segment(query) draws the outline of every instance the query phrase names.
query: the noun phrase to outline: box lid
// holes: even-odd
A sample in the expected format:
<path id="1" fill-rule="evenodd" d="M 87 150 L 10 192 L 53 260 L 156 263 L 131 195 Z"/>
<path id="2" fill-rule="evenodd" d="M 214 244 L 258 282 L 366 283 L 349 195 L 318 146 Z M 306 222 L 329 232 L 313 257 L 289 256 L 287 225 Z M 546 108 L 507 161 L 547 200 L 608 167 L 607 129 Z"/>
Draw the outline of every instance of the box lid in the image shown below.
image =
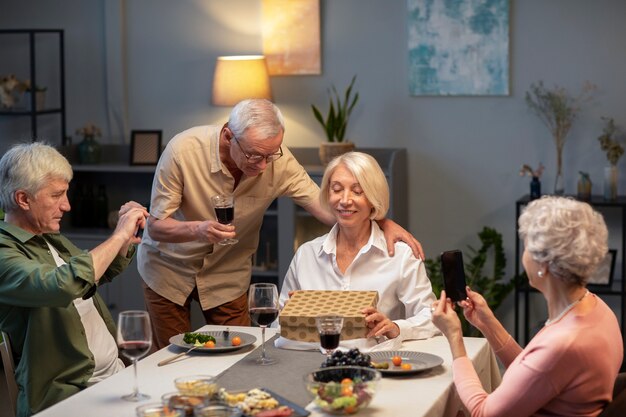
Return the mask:
<path id="1" fill-rule="evenodd" d="M 353 291 L 331 290 L 302 290 L 294 293 L 280 313 L 279 320 L 280 325 L 299 325 L 315 327 L 315 318 L 320 315 L 325 314 L 337 314 L 343 316 L 351 325 L 356 327 L 365 325 L 362 309 L 369 306 L 376 307 L 378 300 L 378 291 Z"/>

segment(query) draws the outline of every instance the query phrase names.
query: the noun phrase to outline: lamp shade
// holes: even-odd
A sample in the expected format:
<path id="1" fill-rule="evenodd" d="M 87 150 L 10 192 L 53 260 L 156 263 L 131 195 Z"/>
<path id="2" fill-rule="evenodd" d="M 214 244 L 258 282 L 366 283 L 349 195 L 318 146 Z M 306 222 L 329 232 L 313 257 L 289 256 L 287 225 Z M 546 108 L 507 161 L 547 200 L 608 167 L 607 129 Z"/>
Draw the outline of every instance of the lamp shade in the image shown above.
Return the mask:
<path id="1" fill-rule="evenodd" d="M 265 56 L 223 56 L 217 58 L 213 82 L 213 86 L 212 101 L 214 105 L 223 106 L 232 106 L 244 99 L 257 98 L 263 98 L 271 100 L 272 96 Z"/>

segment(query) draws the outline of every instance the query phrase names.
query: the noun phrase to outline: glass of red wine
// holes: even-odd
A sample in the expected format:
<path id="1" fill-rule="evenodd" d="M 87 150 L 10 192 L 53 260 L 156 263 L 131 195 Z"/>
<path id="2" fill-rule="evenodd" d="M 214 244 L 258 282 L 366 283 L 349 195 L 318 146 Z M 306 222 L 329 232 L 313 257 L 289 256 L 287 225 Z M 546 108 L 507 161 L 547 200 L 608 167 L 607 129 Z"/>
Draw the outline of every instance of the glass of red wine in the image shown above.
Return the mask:
<path id="1" fill-rule="evenodd" d="M 276 359 L 268 357 L 265 350 L 265 328 L 275 321 L 279 313 L 279 299 L 276 285 L 271 283 L 259 283 L 250 285 L 248 300 L 248 307 L 250 316 L 253 323 L 262 328 L 262 349 L 261 356 L 255 361 L 261 365 L 270 365 L 276 363 Z"/>
<path id="2" fill-rule="evenodd" d="M 232 224 L 234 217 L 234 195 L 216 195 L 211 197 L 211 201 L 213 205 L 215 212 L 216 218 L 219 223 L 228 225 Z M 229 245 L 238 243 L 237 239 L 230 238 L 228 239 L 224 239 L 217 244 L 221 245 Z"/>
<path id="3" fill-rule="evenodd" d="M 320 338 L 321 347 L 326 350 L 327 357 L 330 357 L 335 349 L 339 346 L 341 332 L 343 325 L 343 317 L 338 315 L 323 315 L 316 317 L 316 324 Z"/>
<path id="4" fill-rule="evenodd" d="M 117 332 L 117 343 L 121 353 L 133 362 L 134 374 L 134 388 L 132 393 L 127 395 L 122 396 L 122 399 L 137 402 L 151 397 L 138 391 L 137 368 L 137 360 L 145 355 L 151 347 L 152 339 L 152 333 L 149 315 L 146 311 L 133 310 L 120 312 L 118 319 Z"/>

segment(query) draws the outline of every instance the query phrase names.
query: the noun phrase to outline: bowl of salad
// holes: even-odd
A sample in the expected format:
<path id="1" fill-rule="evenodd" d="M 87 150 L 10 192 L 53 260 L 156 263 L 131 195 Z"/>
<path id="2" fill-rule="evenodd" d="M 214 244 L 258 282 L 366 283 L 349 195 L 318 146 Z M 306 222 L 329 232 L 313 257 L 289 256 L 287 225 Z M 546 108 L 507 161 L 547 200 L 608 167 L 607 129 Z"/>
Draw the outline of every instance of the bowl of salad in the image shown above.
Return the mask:
<path id="1" fill-rule="evenodd" d="M 333 414 L 344 415 L 354 414 L 368 406 L 375 394 L 377 386 L 382 376 L 380 372 L 372 368 L 355 366 L 335 366 L 318 369 L 305 376 L 305 382 L 307 391 L 311 396 L 315 405 L 325 412 Z"/>

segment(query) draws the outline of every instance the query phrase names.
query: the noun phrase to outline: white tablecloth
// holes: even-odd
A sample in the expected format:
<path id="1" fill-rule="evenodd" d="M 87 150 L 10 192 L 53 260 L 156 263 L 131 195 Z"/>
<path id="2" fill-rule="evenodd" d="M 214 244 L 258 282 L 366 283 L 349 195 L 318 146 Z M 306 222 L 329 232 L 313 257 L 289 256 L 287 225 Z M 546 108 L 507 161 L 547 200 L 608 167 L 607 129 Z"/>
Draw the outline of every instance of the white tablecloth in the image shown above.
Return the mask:
<path id="1" fill-rule="evenodd" d="M 446 339 L 441 336 L 426 340 L 404 342 L 401 349 L 431 353 L 442 357 L 444 361 L 442 366 L 423 375 L 418 374 L 409 378 L 383 378 L 379 385 L 376 395 L 368 408 L 360 412 L 359 416 L 430 417 L 455 416 L 461 405 L 452 380 L 451 355 Z M 150 402 L 159 401 L 163 394 L 175 391 L 174 378 L 187 375 L 204 374 L 217 375 L 250 353 L 250 349 L 226 354 L 203 354 L 190 355 L 162 367 L 157 367 L 158 362 L 180 352 L 180 349 L 170 346 L 151 355 L 138 362 L 139 390 L 151 396 Z M 133 369 L 130 367 L 121 372 L 37 414 L 38 417 L 71 417 L 75 416 L 106 417 L 135 417 L 135 407 L 141 404 L 124 401 L 120 397 L 131 392 L 133 385 Z M 485 389 L 491 391 L 500 383 L 500 375 L 495 357 L 485 339 L 479 338 L 464 338 L 468 354 L 476 368 Z M 257 338 L 256 346 L 260 346 L 261 334 L 260 328 L 248 327 L 239 328 L 230 326 L 231 330 L 254 334 Z M 324 416 L 311 404 L 306 408 L 312 411 L 311 416 Z M 200 330 L 224 330 L 223 326 L 206 326 Z M 267 329 L 266 335 L 268 339 L 275 333 L 276 329 Z M 259 372 L 263 372 L 263 367 L 259 366 Z"/>

